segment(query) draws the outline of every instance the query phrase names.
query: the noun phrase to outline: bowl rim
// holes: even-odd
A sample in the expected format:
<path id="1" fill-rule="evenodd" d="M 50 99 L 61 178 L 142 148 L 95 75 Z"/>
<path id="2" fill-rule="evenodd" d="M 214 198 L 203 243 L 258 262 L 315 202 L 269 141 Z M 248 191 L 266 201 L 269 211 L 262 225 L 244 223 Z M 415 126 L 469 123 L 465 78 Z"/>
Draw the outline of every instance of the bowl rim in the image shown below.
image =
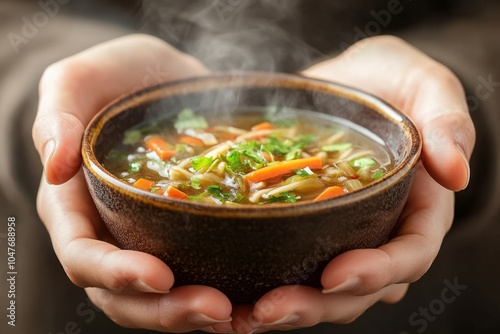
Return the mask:
<path id="1" fill-rule="evenodd" d="M 239 71 L 217 72 L 206 75 L 167 82 L 144 88 L 116 99 L 104 107 L 91 119 L 84 132 L 81 150 L 84 169 L 95 177 L 102 183 L 124 195 L 156 207 L 202 215 L 221 217 L 230 217 L 237 216 L 243 218 L 287 217 L 314 213 L 354 203 L 390 188 L 415 168 L 420 159 L 422 144 L 420 133 L 409 117 L 378 97 L 364 91 L 335 82 L 312 78 L 297 74 Z M 383 177 L 357 190 L 341 196 L 317 202 L 309 201 L 290 203 L 278 203 L 271 205 L 242 204 L 236 205 L 216 205 L 171 198 L 136 188 L 108 172 L 94 154 L 94 146 L 104 124 L 112 118 L 130 108 L 149 103 L 160 98 L 204 90 L 219 89 L 224 87 L 273 87 L 300 88 L 312 91 L 320 91 L 343 97 L 361 104 L 380 114 L 389 121 L 398 125 L 409 139 L 411 144 L 400 163 Z"/>

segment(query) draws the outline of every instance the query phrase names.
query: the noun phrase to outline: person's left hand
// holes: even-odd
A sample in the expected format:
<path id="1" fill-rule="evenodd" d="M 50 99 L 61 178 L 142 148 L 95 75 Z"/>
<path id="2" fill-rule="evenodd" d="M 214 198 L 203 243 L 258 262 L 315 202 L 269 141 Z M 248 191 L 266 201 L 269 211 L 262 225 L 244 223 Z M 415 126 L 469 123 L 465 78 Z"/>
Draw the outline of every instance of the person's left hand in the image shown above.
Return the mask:
<path id="1" fill-rule="evenodd" d="M 277 288 L 263 296 L 254 306 L 236 306 L 232 312 L 233 326 L 239 333 L 262 332 L 273 329 L 282 330 L 313 326 L 321 322 L 344 323 L 352 322 L 377 301 L 395 303 L 405 295 L 409 283 L 416 281 L 429 269 L 439 250 L 444 237 L 452 224 L 454 208 L 454 192 L 467 187 L 469 176 L 468 158 L 474 146 L 475 132 L 469 114 L 463 89 L 459 81 L 449 70 L 401 40 L 390 36 L 368 38 L 356 44 L 338 57 L 314 66 L 302 73 L 307 76 L 339 82 L 367 91 L 387 101 L 411 117 L 421 132 L 423 140 L 422 160 L 407 203 L 390 241 L 377 249 L 364 249 L 349 251 L 333 259 L 327 266 L 322 275 L 323 290 L 302 286 L 285 286 Z"/>

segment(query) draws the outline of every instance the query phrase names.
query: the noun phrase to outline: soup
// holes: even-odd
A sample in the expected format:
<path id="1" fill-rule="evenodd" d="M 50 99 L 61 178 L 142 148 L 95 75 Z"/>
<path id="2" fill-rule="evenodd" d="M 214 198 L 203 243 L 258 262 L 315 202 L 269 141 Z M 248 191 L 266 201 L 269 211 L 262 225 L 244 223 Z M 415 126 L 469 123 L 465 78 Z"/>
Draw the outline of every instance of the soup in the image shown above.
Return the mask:
<path id="1" fill-rule="evenodd" d="M 267 110 L 245 110 L 226 120 L 206 118 L 190 109 L 184 109 L 173 119 L 138 125 L 126 131 L 122 142 L 107 153 L 103 165 L 114 175 L 140 189 L 166 197 L 217 205 L 234 205 L 245 204 L 264 205 L 325 200 L 355 191 L 383 177 L 392 168 L 393 160 L 382 140 L 367 130 L 345 120 L 322 114 L 305 111 L 272 108 Z"/>

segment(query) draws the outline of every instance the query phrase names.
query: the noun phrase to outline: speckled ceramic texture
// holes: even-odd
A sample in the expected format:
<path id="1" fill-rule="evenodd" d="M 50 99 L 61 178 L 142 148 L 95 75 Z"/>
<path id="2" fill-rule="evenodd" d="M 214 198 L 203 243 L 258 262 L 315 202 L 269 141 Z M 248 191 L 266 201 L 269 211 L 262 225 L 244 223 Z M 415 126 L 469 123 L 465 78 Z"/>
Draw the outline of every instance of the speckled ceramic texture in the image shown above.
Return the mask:
<path id="1" fill-rule="evenodd" d="M 176 285 L 200 284 L 214 287 L 222 291 L 235 303 L 251 303 L 273 288 L 287 284 L 301 284 L 319 287 L 321 273 L 328 262 L 340 253 L 353 249 L 378 247 L 385 242 L 396 223 L 404 205 L 413 180 L 421 149 L 421 142 L 418 132 L 410 120 L 383 102 L 365 93 L 343 86 L 293 75 L 261 73 L 230 73 L 169 83 L 146 89 L 109 105 L 93 119 L 85 133 L 82 150 L 84 161 L 84 169 L 90 192 L 105 224 L 123 248 L 137 250 L 153 254 L 167 263 L 174 273 Z M 123 131 L 141 121 L 175 116 L 183 108 L 210 110 L 211 116 L 220 117 L 250 107 L 267 107 L 271 105 L 315 111 L 348 119 L 370 130 L 385 141 L 395 160 L 395 168 L 382 179 L 362 189 L 344 196 L 324 201 L 258 206 L 215 206 L 167 198 L 137 189 L 115 177 L 103 168 L 100 162 L 108 150 L 123 139 Z"/>

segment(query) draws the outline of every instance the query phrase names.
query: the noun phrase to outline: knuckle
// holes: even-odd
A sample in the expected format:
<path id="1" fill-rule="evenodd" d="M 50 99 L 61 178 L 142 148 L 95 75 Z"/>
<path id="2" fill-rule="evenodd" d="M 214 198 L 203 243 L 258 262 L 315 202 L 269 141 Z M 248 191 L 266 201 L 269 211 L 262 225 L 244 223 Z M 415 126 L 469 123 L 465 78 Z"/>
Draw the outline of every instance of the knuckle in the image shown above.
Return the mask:
<path id="1" fill-rule="evenodd" d="M 425 65 L 421 67 L 419 75 L 419 80 L 424 80 L 427 85 L 431 85 L 437 89 L 441 89 L 443 87 L 450 87 L 457 91 L 464 92 L 463 87 L 461 82 L 458 78 L 453 71 L 446 66 L 436 61 L 430 61 Z M 465 95 L 464 97 L 464 106 L 465 104 Z"/>
<path id="2" fill-rule="evenodd" d="M 117 304 L 119 304 L 112 293 L 106 290 L 102 289 L 87 289 L 87 293 L 90 299 L 94 305 L 104 312 L 108 318 L 119 326 L 127 328 L 131 328 L 135 327 L 131 320 L 123 316 L 123 312 L 121 312 Z"/>
<path id="3" fill-rule="evenodd" d="M 58 87 L 63 87 L 66 89 L 76 89 L 80 88 L 81 83 L 91 80 L 96 75 L 95 67 L 88 62 L 80 60 L 77 56 L 73 56 L 52 64 L 45 69 L 39 83 L 39 92 L 41 96 L 49 89 L 58 89 Z"/>
<path id="4" fill-rule="evenodd" d="M 72 268 L 68 266 L 63 264 L 63 268 L 67 276 L 73 284 L 81 288 L 83 288 L 87 287 L 87 285 L 81 278 L 78 272 L 77 272 Z"/>

